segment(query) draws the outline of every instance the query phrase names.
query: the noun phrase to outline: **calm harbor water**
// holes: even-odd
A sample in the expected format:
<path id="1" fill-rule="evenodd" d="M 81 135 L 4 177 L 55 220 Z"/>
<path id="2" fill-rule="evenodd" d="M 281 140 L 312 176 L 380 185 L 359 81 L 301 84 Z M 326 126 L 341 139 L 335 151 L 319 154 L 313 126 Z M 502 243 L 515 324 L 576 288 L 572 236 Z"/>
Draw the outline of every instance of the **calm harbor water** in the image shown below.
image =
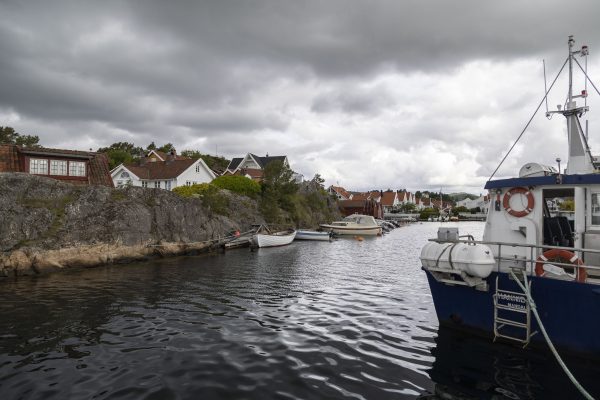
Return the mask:
<path id="1" fill-rule="evenodd" d="M 436 233 L 439 223 L 422 223 L 397 229 L 384 237 L 358 241 L 347 239 L 326 243 L 295 242 L 291 246 L 257 250 L 240 249 L 223 254 L 172 259 L 0 281 L 0 399 L 272 399 L 438 399 L 480 399 L 579 398 L 549 354 L 492 343 L 490 339 L 467 337 L 438 327 L 431 296 L 418 259 L 421 246 Z M 599 367 L 590 362 L 566 359 L 590 392 L 600 394 Z M 459 223 L 460 232 L 482 237 L 483 223 Z"/>

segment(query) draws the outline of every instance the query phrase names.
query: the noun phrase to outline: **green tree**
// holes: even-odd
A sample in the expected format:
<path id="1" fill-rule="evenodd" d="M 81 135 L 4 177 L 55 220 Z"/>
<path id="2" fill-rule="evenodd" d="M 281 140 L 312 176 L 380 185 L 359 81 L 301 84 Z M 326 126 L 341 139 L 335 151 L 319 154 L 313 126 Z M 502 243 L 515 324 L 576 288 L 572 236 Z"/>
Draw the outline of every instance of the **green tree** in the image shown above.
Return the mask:
<path id="1" fill-rule="evenodd" d="M 325 180 L 317 173 L 318 174 L 315 174 L 311 181 L 318 185 L 320 188 L 324 190 L 324 184 Z"/>
<path id="2" fill-rule="evenodd" d="M 144 154 L 144 150 L 140 147 L 136 147 L 135 144 L 127 142 L 116 142 L 107 147 L 99 148 L 97 151 L 101 153 L 105 153 L 109 160 L 109 167 L 112 169 L 121 164 L 122 163 L 129 163 Z"/>
<path id="3" fill-rule="evenodd" d="M 400 209 L 401 211 L 406 213 L 410 213 L 416 210 L 416 205 L 412 203 L 401 204 Z"/>
<path id="4" fill-rule="evenodd" d="M 268 222 L 280 222 L 281 216 L 279 209 L 280 208 L 294 215 L 296 211 L 296 200 L 294 197 L 298 190 L 298 185 L 294 182 L 293 175 L 293 171 L 281 161 L 272 161 L 264 168 L 260 206 L 262 212 Z"/>
<path id="5" fill-rule="evenodd" d="M 470 211 L 469 209 L 463 206 L 457 206 L 459 207 L 455 207 L 452 209 L 452 213 L 454 216 L 458 216 L 460 212 L 461 213 L 466 213 Z"/>
<path id="6" fill-rule="evenodd" d="M 231 161 L 222 157 L 214 156 L 202 153 L 196 150 L 183 150 L 180 155 L 194 159 L 202 158 L 209 168 L 219 171 L 225 171 L 230 162 Z"/>
<path id="7" fill-rule="evenodd" d="M 25 147 L 40 147 L 39 142 L 39 137 L 36 135 L 22 135 L 17 132 L 11 127 L 0 127 L 0 143 L 13 144 Z"/>
<path id="8" fill-rule="evenodd" d="M 260 184 L 244 176 L 234 175 L 227 175 L 225 176 L 221 176 L 214 179 L 211 184 L 222 189 L 226 189 L 239 194 L 247 196 L 253 198 L 257 198 L 261 191 L 261 187 Z"/>
<path id="9" fill-rule="evenodd" d="M 153 140 L 146 148 L 147 151 L 156 150 L 157 150 L 157 148 Z"/>
<path id="10" fill-rule="evenodd" d="M 157 148 L 156 150 L 161 152 L 168 153 L 172 150 L 175 150 L 175 148 L 172 143 L 167 143 Z M 151 143 L 154 144 L 154 142 Z"/>

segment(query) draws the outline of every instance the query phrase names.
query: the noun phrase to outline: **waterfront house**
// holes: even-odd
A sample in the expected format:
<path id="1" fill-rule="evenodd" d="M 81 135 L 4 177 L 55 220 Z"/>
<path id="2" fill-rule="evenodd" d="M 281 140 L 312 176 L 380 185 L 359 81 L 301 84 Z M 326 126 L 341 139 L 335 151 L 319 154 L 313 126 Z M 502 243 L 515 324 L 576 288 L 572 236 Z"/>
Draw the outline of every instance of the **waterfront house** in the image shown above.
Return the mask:
<path id="1" fill-rule="evenodd" d="M 380 199 L 380 203 L 383 209 L 384 213 L 388 213 L 397 208 L 401 204 L 398 198 L 398 192 L 390 190 L 381 193 Z"/>
<path id="2" fill-rule="evenodd" d="M 345 190 L 343 187 L 331 185 L 327 190 L 328 193 L 335 196 L 338 200 L 352 200 L 353 198 L 353 194 Z"/>
<path id="3" fill-rule="evenodd" d="M 359 214 L 370 215 L 376 218 L 383 218 L 383 209 L 380 203 L 372 199 L 362 199 L 358 200 L 354 198 L 351 200 L 339 200 L 338 203 L 340 211 L 344 216 L 348 216 L 354 214 Z"/>
<path id="4" fill-rule="evenodd" d="M 100 185 L 113 187 L 113 182 L 111 178 L 106 155 L 101 153 L 40 147 L 27 148 L 11 144 L 1 144 L 0 149 L 0 172 L 20 172 L 43 176 L 80 185 Z"/>
<path id="5" fill-rule="evenodd" d="M 179 156 L 173 150 L 168 154 L 152 151 L 138 161 L 119 165 L 111 171 L 111 176 L 114 183 L 115 187 L 121 187 L 129 185 L 147 188 L 156 188 L 170 190 L 176 187 L 180 186 L 211 182 L 216 177 L 215 173 L 211 170 L 201 158 L 195 159 Z"/>

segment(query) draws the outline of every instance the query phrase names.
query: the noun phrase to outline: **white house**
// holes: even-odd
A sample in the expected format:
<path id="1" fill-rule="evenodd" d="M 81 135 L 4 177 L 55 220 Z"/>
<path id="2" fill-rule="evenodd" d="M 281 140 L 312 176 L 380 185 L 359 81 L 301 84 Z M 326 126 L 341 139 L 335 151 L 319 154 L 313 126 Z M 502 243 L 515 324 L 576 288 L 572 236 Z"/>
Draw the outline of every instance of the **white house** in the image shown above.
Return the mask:
<path id="1" fill-rule="evenodd" d="M 111 171 L 111 175 L 115 187 L 122 187 L 128 185 L 149 188 L 157 188 L 169 190 L 179 186 L 211 182 L 216 176 L 214 173 L 205 163 L 202 159 L 192 159 L 178 156 L 173 152 L 167 155 L 152 151 L 146 157 L 135 163 L 122 164 L 118 166 Z"/>
<path id="2" fill-rule="evenodd" d="M 470 210 L 471 209 L 479 207 L 483 213 L 487 213 L 489 208 L 489 204 L 490 200 L 488 195 L 482 195 L 476 199 L 472 199 L 466 198 L 463 200 L 457 202 L 456 205 L 458 207 L 462 206 Z"/>
<path id="3" fill-rule="evenodd" d="M 261 157 L 251 153 L 247 153 L 244 157 L 232 159 L 223 175 L 238 175 L 245 176 L 250 179 L 260 182 L 263 176 L 263 170 L 266 166 L 268 164 L 273 161 L 280 161 L 289 168 L 289 164 L 287 156 L 270 156 L 268 155 Z M 303 179 L 303 175 L 294 172 L 293 177 L 296 183 L 301 183 Z"/>

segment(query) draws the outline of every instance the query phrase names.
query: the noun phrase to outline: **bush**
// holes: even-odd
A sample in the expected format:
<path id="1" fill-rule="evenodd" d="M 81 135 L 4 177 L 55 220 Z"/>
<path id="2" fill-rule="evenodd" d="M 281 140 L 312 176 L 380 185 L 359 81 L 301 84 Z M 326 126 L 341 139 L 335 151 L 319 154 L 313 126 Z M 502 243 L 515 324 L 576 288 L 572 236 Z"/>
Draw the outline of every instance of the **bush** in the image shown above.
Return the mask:
<path id="1" fill-rule="evenodd" d="M 182 186 L 174 188 L 173 192 L 183 197 L 197 197 L 201 199 L 203 204 L 210 210 L 217 214 L 224 215 L 228 215 L 229 199 L 221 193 L 219 187 L 206 183 L 205 183 L 188 186 Z"/>
<path id="2" fill-rule="evenodd" d="M 221 176 L 214 179 L 211 184 L 222 189 L 226 189 L 239 194 L 244 195 L 251 198 L 257 198 L 261 191 L 261 187 L 260 184 L 244 176 L 232 175 L 226 176 Z"/>

